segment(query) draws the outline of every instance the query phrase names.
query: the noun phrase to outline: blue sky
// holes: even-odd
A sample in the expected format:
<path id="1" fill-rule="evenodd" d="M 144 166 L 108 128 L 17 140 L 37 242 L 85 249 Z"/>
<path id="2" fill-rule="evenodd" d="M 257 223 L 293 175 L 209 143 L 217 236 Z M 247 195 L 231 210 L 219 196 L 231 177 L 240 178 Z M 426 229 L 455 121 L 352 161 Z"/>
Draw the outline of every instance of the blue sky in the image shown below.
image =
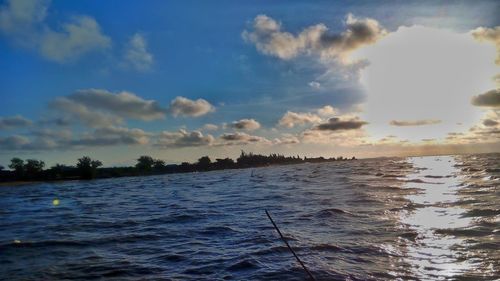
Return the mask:
<path id="1" fill-rule="evenodd" d="M 279 36 L 287 33 L 296 36 L 308 27 L 324 24 L 332 38 L 346 32 L 348 14 L 352 14 L 355 22 L 369 25 L 368 18 L 377 22 L 376 38 L 343 51 L 348 55 L 369 45 L 376 45 L 403 26 L 410 27 L 417 25 L 462 34 L 470 33 L 481 26 L 494 32 L 500 21 L 498 17 L 499 5 L 497 1 L 404 1 L 359 1 L 346 3 L 339 1 L 164 1 L 45 1 L 18 0 L 18 7 L 9 1 L 0 1 L 0 95 L 1 101 L 0 128 L 0 164 L 5 165 L 12 156 L 43 158 L 48 163 L 61 162 L 72 163 L 78 154 L 100 155 L 107 164 L 125 164 L 142 154 L 155 154 L 174 162 L 193 159 L 206 154 L 213 156 L 234 156 L 241 148 L 258 152 L 279 151 L 289 154 L 321 154 L 335 155 L 339 153 L 370 155 L 368 145 L 384 145 L 377 141 L 387 136 L 371 132 L 353 132 L 365 128 L 364 124 L 350 131 L 331 132 L 330 140 L 365 138 L 350 145 L 338 147 L 338 142 L 326 140 L 317 143 L 303 138 L 320 123 L 328 123 L 331 117 L 343 122 L 363 119 L 363 106 L 370 95 L 369 89 L 360 82 L 360 76 L 370 63 L 340 62 L 340 53 L 330 48 L 327 60 L 316 46 L 297 47 L 291 57 L 283 57 L 278 49 L 265 50 L 259 47 L 268 37 L 245 38 L 242 33 L 257 34 L 257 17 L 265 14 L 267 22 L 280 24 Z M 68 119 L 79 119 L 65 107 L 54 107 L 54 102 L 62 98 L 81 104 L 84 95 L 86 109 L 123 119 L 107 127 L 142 130 L 141 140 L 112 142 L 123 137 L 115 132 L 106 141 L 80 142 L 101 126 L 84 124 L 78 120 L 69 120 L 65 126 L 57 126 L 47 121 L 64 116 Z M 162 118 L 152 118 L 117 112 L 115 107 L 89 107 L 88 99 L 93 98 L 92 89 L 98 89 L 111 99 L 123 91 L 133 94 L 143 102 L 153 101 L 164 110 Z M 194 107 L 204 105 L 195 102 L 200 98 L 212 106 L 197 113 L 183 113 L 173 116 L 171 102 L 177 97 L 185 97 Z M 287 111 L 303 114 L 297 126 L 278 126 Z M 250 118 L 259 123 L 258 128 L 238 128 L 229 124 Z M 481 108 L 481 118 L 496 121 L 498 107 Z M 168 135 L 168 145 L 156 145 L 163 131 L 174 133 L 180 129 L 185 130 L 181 135 Z M 197 131 L 195 143 L 175 144 L 170 143 Z M 221 140 L 222 134 L 237 134 L 238 142 L 229 144 Z M 1 126 L 16 116 L 29 120 L 23 124 Z M 498 138 L 488 138 L 486 151 L 498 149 Z M 485 35 L 475 41 L 485 41 L 492 51 L 496 42 Z M 34 145 L 41 138 L 35 131 L 45 130 L 44 145 Z M 54 139 L 54 131 L 71 133 L 63 139 Z M 329 106 L 335 110 L 321 116 L 318 109 Z M 79 29 L 73 33 L 64 29 L 68 24 Z M 497 89 L 493 82 L 480 90 Z M 202 128 L 207 124 L 217 125 L 217 130 Z M 389 150 L 398 155 L 399 144 Z M 214 139 L 200 139 L 199 133 Z M 451 145 L 472 145 L 463 141 Z M 403 151 L 415 153 L 414 147 Z M 76 91 L 85 91 L 79 96 L 75 96 Z M 460 132 L 451 127 L 449 133 Z M 378 140 L 366 140 L 375 135 Z M 371 120 L 362 120 L 369 126 Z M 252 136 L 263 139 L 250 140 Z M 303 118 L 308 114 L 314 118 Z M 286 41 L 295 44 L 299 41 Z"/>

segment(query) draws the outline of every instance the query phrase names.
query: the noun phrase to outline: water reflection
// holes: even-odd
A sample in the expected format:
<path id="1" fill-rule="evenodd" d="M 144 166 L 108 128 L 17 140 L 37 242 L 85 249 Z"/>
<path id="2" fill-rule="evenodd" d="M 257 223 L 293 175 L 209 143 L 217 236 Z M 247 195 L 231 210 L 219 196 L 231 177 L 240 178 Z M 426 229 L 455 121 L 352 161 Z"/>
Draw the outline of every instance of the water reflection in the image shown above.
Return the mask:
<path id="1" fill-rule="evenodd" d="M 461 187 L 461 179 L 454 157 L 418 157 L 410 159 L 415 168 L 414 173 L 408 175 L 405 187 L 419 190 L 419 192 L 406 196 L 412 203 L 417 204 L 418 208 L 402 213 L 401 222 L 418 233 L 416 243 L 412 243 L 407 247 L 405 261 L 412 265 L 412 269 L 415 276 L 422 280 L 430 280 L 443 279 L 471 270 L 473 265 L 462 257 L 460 252 L 456 251 L 457 246 L 466 244 L 466 239 L 440 234 L 435 230 L 440 229 L 463 228 L 471 225 L 471 218 L 463 215 L 468 211 L 464 209 L 458 204 L 460 198 L 457 192 Z"/>

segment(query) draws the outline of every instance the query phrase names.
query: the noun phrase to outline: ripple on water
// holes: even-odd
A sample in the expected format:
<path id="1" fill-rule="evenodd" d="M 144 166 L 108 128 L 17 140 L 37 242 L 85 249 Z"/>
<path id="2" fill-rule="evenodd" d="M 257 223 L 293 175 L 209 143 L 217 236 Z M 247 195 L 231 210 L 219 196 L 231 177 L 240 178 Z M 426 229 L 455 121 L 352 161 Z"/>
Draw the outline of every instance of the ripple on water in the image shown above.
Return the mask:
<path id="1" fill-rule="evenodd" d="M 265 216 L 264 209 L 269 209 L 286 238 L 318 280 L 494 280 L 500 278 L 500 223 L 499 154 L 371 159 L 330 163 L 317 163 L 201 173 L 42 184 L 0 188 L 0 276 L 16 280 L 101 279 L 130 280 L 303 280 L 307 277 Z M 55 197 L 61 201 L 58 206 L 51 205 Z"/>

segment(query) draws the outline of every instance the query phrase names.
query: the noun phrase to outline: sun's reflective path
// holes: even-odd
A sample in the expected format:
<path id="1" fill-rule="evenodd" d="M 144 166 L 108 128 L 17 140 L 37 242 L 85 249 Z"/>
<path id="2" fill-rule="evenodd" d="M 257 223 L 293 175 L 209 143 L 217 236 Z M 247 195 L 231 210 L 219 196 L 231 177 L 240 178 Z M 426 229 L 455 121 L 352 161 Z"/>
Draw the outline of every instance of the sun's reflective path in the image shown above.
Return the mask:
<path id="1" fill-rule="evenodd" d="M 415 172 L 407 176 L 406 188 L 413 188 L 418 190 L 417 194 L 408 195 L 407 198 L 417 207 L 402 214 L 401 221 L 419 234 L 415 243 L 407 247 L 406 262 L 412 265 L 415 276 L 423 280 L 435 280 L 444 279 L 471 270 L 473 265 L 463 258 L 460 252 L 454 250 L 456 246 L 465 244 L 466 240 L 452 236 L 439 234 L 437 230 L 469 227 L 472 218 L 464 216 L 467 210 L 460 207 L 459 203 L 460 199 L 457 191 L 461 188 L 459 170 L 455 167 L 456 163 L 454 157 L 419 157 L 410 159 L 415 168 Z"/>

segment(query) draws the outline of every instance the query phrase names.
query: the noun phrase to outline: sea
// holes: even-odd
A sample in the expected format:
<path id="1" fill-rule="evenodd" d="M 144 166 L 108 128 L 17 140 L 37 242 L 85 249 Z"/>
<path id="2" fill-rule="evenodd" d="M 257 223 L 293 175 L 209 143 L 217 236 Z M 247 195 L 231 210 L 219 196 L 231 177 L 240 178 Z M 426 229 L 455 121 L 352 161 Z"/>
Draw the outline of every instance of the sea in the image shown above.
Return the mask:
<path id="1" fill-rule="evenodd" d="M 44 183 L 0 187 L 0 280 L 309 280 L 308 276 L 282 240 L 266 215 L 267 209 L 292 248 L 316 280 L 500 280 L 500 154 L 489 154 L 363 159 L 354 161 L 342 161 L 180 174 Z"/>

